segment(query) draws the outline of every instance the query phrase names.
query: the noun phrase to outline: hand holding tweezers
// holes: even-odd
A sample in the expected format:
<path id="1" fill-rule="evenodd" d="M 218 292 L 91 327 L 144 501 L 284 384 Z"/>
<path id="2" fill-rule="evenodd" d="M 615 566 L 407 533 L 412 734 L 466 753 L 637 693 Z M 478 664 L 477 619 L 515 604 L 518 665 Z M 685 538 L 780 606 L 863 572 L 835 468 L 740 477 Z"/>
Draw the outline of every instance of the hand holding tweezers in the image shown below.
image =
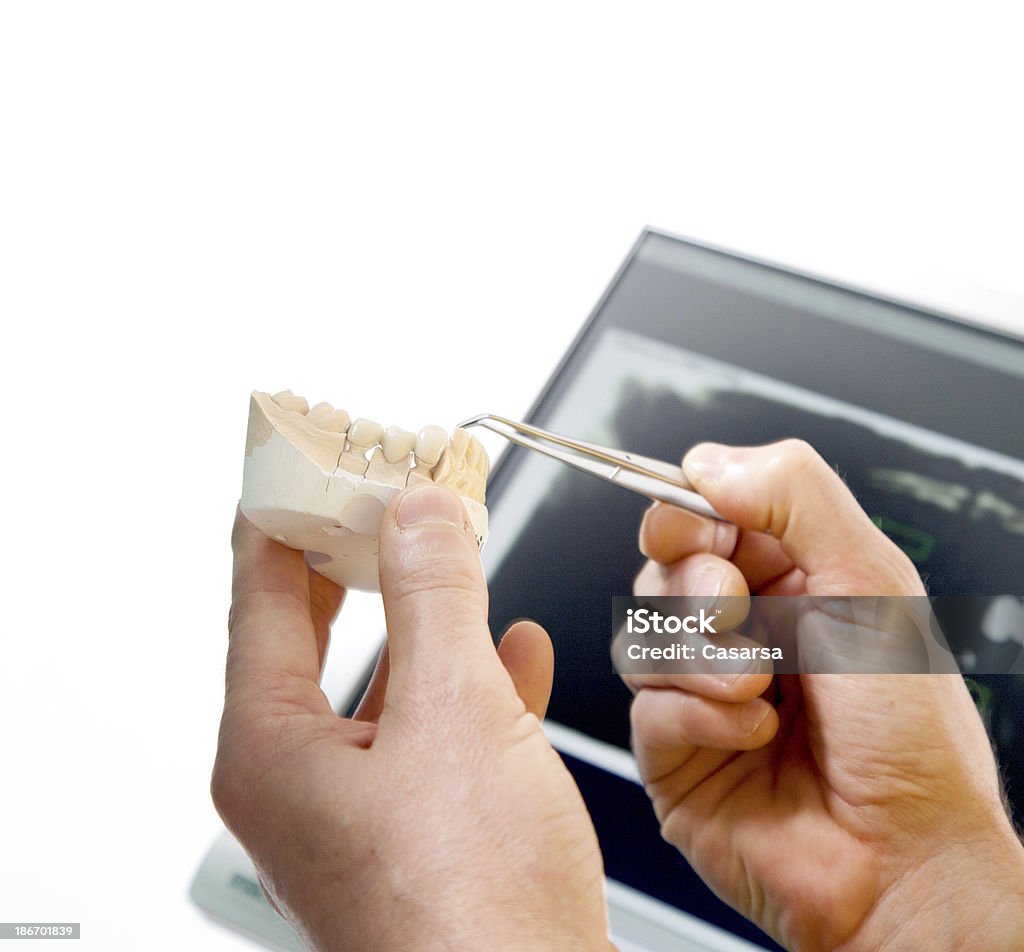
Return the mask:
<path id="1" fill-rule="evenodd" d="M 536 427 L 492 414 L 480 414 L 458 425 L 462 428 L 480 426 L 492 431 L 519 445 L 556 459 L 568 465 L 653 499 L 668 503 L 723 522 L 730 522 L 691 487 L 680 466 L 634 454 L 558 435 Z"/>

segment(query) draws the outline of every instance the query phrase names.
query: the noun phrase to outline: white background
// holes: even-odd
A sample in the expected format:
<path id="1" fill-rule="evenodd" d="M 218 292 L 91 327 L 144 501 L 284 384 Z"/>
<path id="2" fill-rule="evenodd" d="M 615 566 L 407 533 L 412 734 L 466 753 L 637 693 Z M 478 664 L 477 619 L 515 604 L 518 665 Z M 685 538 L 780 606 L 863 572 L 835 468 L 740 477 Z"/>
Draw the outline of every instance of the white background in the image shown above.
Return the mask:
<path id="1" fill-rule="evenodd" d="M 236 949 L 247 945 L 208 923 L 185 898 L 192 871 L 220 826 L 206 794 L 220 703 L 229 564 L 228 533 L 239 488 L 248 390 L 288 388 L 388 423 L 449 425 L 477 411 L 523 414 L 645 223 L 1024 331 L 1020 30 L 1005 5 L 920 4 L 660 3 L 62 3 L 10 1 L 0 5 L 0 315 L 3 321 L 2 606 L 0 633 L 0 920 L 81 920 L 84 949 Z M 335 640 L 354 646 L 367 632 L 343 621 Z"/>

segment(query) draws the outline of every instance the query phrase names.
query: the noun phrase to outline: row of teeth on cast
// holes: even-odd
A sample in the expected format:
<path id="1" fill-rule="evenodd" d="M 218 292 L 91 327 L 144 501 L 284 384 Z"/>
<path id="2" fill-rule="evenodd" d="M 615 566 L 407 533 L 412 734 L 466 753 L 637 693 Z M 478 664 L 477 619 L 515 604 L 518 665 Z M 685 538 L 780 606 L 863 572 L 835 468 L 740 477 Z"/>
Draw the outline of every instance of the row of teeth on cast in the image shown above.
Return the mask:
<path id="1" fill-rule="evenodd" d="M 364 418 L 351 419 L 348 413 L 323 401 L 310 408 L 306 399 L 286 390 L 271 396 L 271 400 L 282 410 L 303 417 L 310 428 L 335 441 L 340 449 L 337 467 L 348 472 L 395 485 L 410 484 L 420 478 L 447 485 L 460 494 L 482 501 L 489 467 L 486 454 L 481 444 L 465 430 L 456 429 L 450 439 L 444 427 L 427 425 L 416 433 L 394 426 L 385 427 L 375 421 Z"/>

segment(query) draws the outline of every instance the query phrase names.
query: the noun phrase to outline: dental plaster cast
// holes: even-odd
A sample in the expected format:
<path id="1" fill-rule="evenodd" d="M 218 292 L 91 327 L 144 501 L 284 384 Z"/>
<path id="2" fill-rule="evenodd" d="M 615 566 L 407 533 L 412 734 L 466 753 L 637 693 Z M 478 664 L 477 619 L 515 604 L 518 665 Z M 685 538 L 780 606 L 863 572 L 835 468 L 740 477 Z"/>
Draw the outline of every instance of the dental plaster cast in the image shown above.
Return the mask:
<path id="1" fill-rule="evenodd" d="M 456 428 L 450 439 L 442 427 L 426 426 L 417 434 L 364 419 L 351 421 L 347 413 L 323 402 L 309 409 L 306 399 L 285 391 L 272 396 L 255 390 L 251 396 L 240 511 L 267 535 L 292 548 L 305 551 L 308 563 L 319 573 L 347 588 L 378 591 L 378 533 L 383 511 L 395 494 L 420 482 L 447 485 L 459 494 L 480 547 L 487 535 L 487 511 L 483 502 L 489 462 L 481 443 L 464 430 Z"/>

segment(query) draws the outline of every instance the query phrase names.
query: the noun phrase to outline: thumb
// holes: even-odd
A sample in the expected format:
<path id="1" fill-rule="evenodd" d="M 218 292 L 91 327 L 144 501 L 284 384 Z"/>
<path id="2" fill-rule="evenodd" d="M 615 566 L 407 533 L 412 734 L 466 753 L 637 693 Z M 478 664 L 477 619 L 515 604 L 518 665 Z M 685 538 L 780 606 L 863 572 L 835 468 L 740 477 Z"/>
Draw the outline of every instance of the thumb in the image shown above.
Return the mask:
<path id="1" fill-rule="evenodd" d="M 449 489 L 435 485 L 422 485 L 399 494 L 385 512 L 380 529 L 380 580 L 387 625 L 390 668 L 388 686 L 389 699 L 400 703 L 407 697 L 451 698 L 460 694 L 463 687 L 478 688 L 503 673 L 487 624 L 487 591 L 476 542 L 460 499 Z"/>
<path id="2" fill-rule="evenodd" d="M 683 471 L 697 490 L 724 516 L 746 530 L 770 533 L 778 542 L 786 556 L 812 580 L 847 595 L 921 594 L 923 590 L 917 572 L 902 551 L 875 526 L 838 474 L 806 442 L 793 439 L 758 447 L 732 447 L 712 443 L 698 444 L 683 459 Z"/>

